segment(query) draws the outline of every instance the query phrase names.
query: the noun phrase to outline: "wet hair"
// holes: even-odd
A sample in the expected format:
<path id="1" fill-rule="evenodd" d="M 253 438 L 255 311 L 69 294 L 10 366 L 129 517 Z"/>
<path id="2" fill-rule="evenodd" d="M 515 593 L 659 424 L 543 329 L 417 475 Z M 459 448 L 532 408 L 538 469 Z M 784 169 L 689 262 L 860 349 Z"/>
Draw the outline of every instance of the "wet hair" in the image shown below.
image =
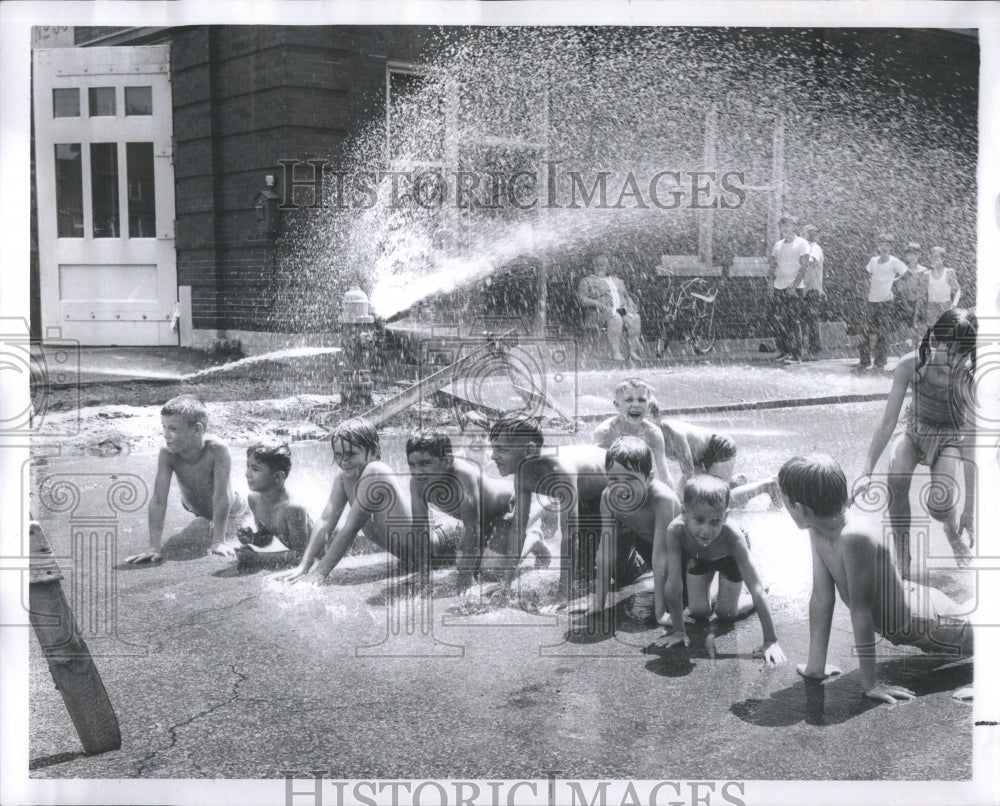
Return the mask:
<path id="1" fill-rule="evenodd" d="M 449 436 L 442 431 L 431 430 L 429 431 L 419 431 L 412 434 L 406 442 L 406 453 L 407 457 L 416 452 L 424 452 L 441 459 L 453 457 L 452 443 Z"/>
<path id="2" fill-rule="evenodd" d="M 694 476 L 687 480 L 683 489 L 683 503 L 685 507 L 691 507 L 700 504 L 711 506 L 715 508 L 728 508 L 730 500 L 730 487 L 727 483 L 716 477 L 702 474 Z"/>
<path id="3" fill-rule="evenodd" d="M 200 423 L 207 428 L 208 420 L 208 412 L 205 403 L 195 396 L 190 394 L 183 394 L 168 400 L 161 409 L 160 416 L 181 416 L 189 426 L 194 426 Z"/>
<path id="4" fill-rule="evenodd" d="M 626 435 L 618 438 L 610 445 L 606 452 L 605 463 L 605 469 L 609 471 L 613 463 L 617 462 L 628 470 L 640 472 L 648 476 L 652 471 L 653 462 L 651 449 L 646 442 L 636 436 Z"/>
<path id="5" fill-rule="evenodd" d="M 489 432 L 489 441 L 495 442 L 503 438 L 511 438 L 520 442 L 533 442 L 540 447 L 544 444 L 544 437 L 538 419 L 519 411 L 513 411 L 502 414 L 493 424 Z"/>
<path id="6" fill-rule="evenodd" d="M 646 381 L 636 377 L 632 377 L 622 381 L 615 387 L 614 398 L 616 399 L 628 389 L 632 388 L 641 389 L 647 394 L 648 400 L 648 413 L 651 418 L 658 419 L 660 415 L 660 408 L 652 388 Z"/>
<path id="7" fill-rule="evenodd" d="M 785 223 L 789 223 L 797 227 L 798 223 L 796 218 L 790 214 L 784 212 L 779 219 L 779 226 Z"/>
<path id="8" fill-rule="evenodd" d="M 846 477 L 838 462 L 827 454 L 814 454 L 808 457 L 795 456 L 785 462 L 778 473 L 778 483 L 781 490 L 791 503 L 807 506 L 819 517 L 836 516 L 845 510 L 849 501 Z"/>
<path id="9" fill-rule="evenodd" d="M 287 443 L 277 439 L 265 439 L 250 445 L 247 449 L 247 459 L 257 461 L 263 464 L 272 472 L 283 472 L 287 475 L 290 471 L 292 465 L 290 448 Z"/>
<path id="10" fill-rule="evenodd" d="M 335 448 L 337 441 L 345 441 L 352 445 L 359 447 L 365 450 L 376 458 L 380 458 L 381 454 L 380 439 L 377 431 L 370 421 L 360 417 L 346 420 L 340 423 L 331 434 L 331 447 Z"/>
<path id="11" fill-rule="evenodd" d="M 951 308 L 943 313 L 934 324 L 925 333 L 918 349 L 918 369 L 924 365 L 931 353 L 930 338 L 932 334 L 937 342 L 948 345 L 955 344 L 960 355 L 969 356 L 972 373 L 976 370 L 978 327 L 978 320 L 974 313 L 964 308 Z"/>
<path id="12" fill-rule="evenodd" d="M 713 434 L 710 439 L 700 459 L 700 464 L 707 468 L 711 467 L 714 464 L 727 461 L 736 457 L 737 453 L 737 448 L 735 443 L 729 436 L 722 434 Z"/>

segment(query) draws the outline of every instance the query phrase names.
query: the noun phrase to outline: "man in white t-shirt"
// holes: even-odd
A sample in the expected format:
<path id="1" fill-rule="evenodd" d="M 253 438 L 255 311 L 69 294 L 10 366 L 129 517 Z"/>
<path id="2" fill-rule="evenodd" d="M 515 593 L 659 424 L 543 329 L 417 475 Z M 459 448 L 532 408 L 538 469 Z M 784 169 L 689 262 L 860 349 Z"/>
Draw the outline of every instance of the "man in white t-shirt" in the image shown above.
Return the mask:
<path id="1" fill-rule="evenodd" d="M 802 296 L 799 290 L 803 285 L 807 265 L 808 245 L 805 239 L 796 235 L 797 220 L 785 213 L 779 220 L 779 231 L 782 237 L 774 244 L 769 259 L 771 270 L 768 286 L 772 325 L 779 354 L 777 360 L 793 364 L 801 363 L 802 353 L 801 321 L 802 317 Z"/>
<path id="2" fill-rule="evenodd" d="M 878 239 L 879 254 L 871 258 L 866 267 L 870 280 L 867 302 L 861 316 L 859 355 L 860 361 L 854 371 L 863 372 L 868 369 L 873 347 L 874 357 L 873 369 L 877 372 L 885 371 L 887 359 L 889 334 L 895 320 L 893 283 L 907 272 L 907 267 L 902 261 L 890 254 L 893 238 L 887 234 Z"/>
<path id="3" fill-rule="evenodd" d="M 607 334 L 613 358 L 617 361 L 624 361 L 621 347 L 622 331 L 626 332 L 630 360 L 640 360 L 639 344 L 641 319 L 638 313 L 638 308 L 620 277 L 608 275 L 609 259 L 607 255 L 601 254 L 594 259 L 593 267 L 594 273 L 583 278 L 578 285 L 578 299 L 585 308 L 593 309 L 601 320 L 607 323 Z"/>
<path id="4" fill-rule="evenodd" d="M 802 317 L 803 341 L 808 341 L 802 357 L 813 361 L 822 348 L 819 324 L 825 292 L 823 287 L 824 277 L 824 252 L 817 240 L 819 230 L 814 224 L 807 224 L 802 230 L 808 246 L 805 277 L 803 281 L 804 293 Z"/>

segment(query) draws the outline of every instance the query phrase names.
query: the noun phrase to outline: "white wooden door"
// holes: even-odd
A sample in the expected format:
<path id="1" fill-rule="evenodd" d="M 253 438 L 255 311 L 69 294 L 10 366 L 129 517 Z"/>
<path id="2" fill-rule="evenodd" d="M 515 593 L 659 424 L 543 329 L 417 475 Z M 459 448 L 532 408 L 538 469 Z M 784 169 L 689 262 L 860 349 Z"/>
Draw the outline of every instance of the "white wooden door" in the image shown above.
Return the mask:
<path id="1" fill-rule="evenodd" d="M 42 328 L 61 327 L 61 336 L 88 345 L 178 345 L 178 333 L 170 328 L 177 296 L 172 149 L 172 113 L 168 46 L 36 49 L 33 80 Z"/>

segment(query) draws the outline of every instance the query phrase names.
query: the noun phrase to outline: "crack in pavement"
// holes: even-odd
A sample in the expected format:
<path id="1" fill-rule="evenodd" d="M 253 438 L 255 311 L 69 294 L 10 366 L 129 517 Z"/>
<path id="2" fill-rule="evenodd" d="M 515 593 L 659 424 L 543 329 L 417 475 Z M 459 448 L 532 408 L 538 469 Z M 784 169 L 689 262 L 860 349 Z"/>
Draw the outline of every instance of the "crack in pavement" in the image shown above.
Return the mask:
<path id="1" fill-rule="evenodd" d="M 170 726 L 167 730 L 170 740 L 168 744 L 154 750 L 139 761 L 136 771 L 136 777 L 142 777 L 147 766 L 159 754 L 169 750 L 176 746 L 178 739 L 177 731 L 204 717 L 209 715 L 229 705 L 239 698 L 239 687 L 250 678 L 235 668 L 235 664 L 230 664 L 229 669 L 238 679 L 233 683 L 230 695 L 226 700 L 210 707 L 202 710 L 183 721 Z M 197 771 L 203 773 L 202 769 L 197 763 L 192 761 Z"/>

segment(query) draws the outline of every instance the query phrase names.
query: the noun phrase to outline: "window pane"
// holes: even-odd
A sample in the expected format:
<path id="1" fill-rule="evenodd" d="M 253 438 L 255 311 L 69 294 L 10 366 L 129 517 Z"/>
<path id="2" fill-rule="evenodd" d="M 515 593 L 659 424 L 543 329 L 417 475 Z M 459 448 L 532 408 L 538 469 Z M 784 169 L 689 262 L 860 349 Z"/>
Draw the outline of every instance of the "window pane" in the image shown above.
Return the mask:
<path id="1" fill-rule="evenodd" d="M 92 143 L 90 147 L 92 184 L 93 234 L 94 238 L 112 238 L 120 236 L 117 143 Z"/>
<path id="2" fill-rule="evenodd" d="M 55 166 L 57 225 L 57 237 L 84 237 L 82 186 L 82 152 L 80 143 L 71 144 L 55 144 Z"/>
<path id="3" fill-rule="evenodd" d="M 98 116 L 112 116 L 116 115 L 115 87 L 96 87 L 94 88 L 89 88 L 89 116 L 93 117 Z"/>
<path id="4" fill-rule="evenodd" d="M 155 238 L 155 197 L 153 143 L 126 143 L 126 151 L 128 190 L 128 215 L 129 229 L 128 234 L 130 238 Z"/>
<path id="5" fill-rule="evenodd" d="M 135 115 L 152 115 L 152 97 L 151 86 L 138 86 L 136 87 L 125 87 L 125 112 L 126 116 Z"/>
<path id="6" fill-rule="evenodd" d="M 80 117 L 80 109 L 79 88 L 61 88 L 59 89 L 53 89 L 53 117 Z"/>

